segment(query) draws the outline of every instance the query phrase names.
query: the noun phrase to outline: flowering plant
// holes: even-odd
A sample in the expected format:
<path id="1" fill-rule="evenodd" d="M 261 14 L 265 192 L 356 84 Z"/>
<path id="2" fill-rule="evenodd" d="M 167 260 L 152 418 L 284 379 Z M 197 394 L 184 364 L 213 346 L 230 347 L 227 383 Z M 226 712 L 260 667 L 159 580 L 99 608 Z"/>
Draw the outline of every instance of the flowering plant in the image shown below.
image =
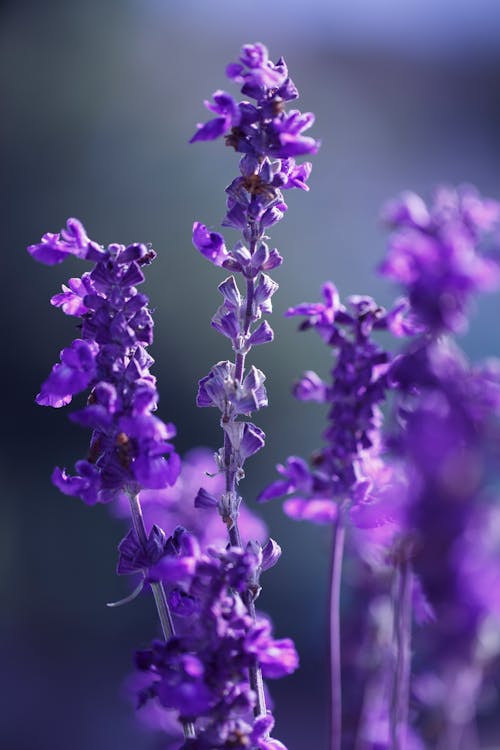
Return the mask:
<path id="1" fill-rule="evenodd" d="M 261 503 L 285 496 L 284 511 L 291 519 L 329 526 L 333 532 L 330 572 L 330 749 L 475 750 L 480 747 L 476 725 L 477 708 L 495 673 L 500 612 L 497 590 L 499 554 L 496 491 L 500 438 L 500 364 L 491 360 L 479 367 L 469 364 L 453 338 L 466 328 L 473 296 L 500 285 L 500 204 L 467 187 L 437 190 L 432 207 L 411 192 L 388 204 L 383 216 L 391 231 L 388 253 L 379 271 L 402 288 L 403 295 L 386 311 L 368 296 L 352 295 L 343 304 L 333 282 L 323 284 L 321 302 L 298 304 L 286 314 L 303 319 L 300 330 L 314 329 L 332 352 L 333 363 L 328 381 L 309 369 L 292 388 L 297 400 L 327 405 L 327 426 L 309 459 L 291 455 L 259 494 Z M 213 452 L 198 448 L 180 459 L 172 444 L 176 429 L 156 416 L 158 397 L 149 348 L 154 334 L 148 298 L 137 290 L 156 252 L 142 243 L 103 246 L 90 239 L 78 219 L 27 249 L 37 261 L 55 266 L 71 255 L 93 265 L 79 278 L 72 278 L 50 302 L 81 321 L 80 335 L 62 354 L 37 395 L 38 404 L 60 408 L 86 392 L 86 405 L 71 414 L 71 420 L 92 431 L 88 454 L 76 463 L 74 476 L 57 467 L 51 478 L 63 494 L 80 497 L 87 505 L 110 502 L 116 515 L 129 519 L 130 527 L 118 547 L 117 574 L 137 577 L 138 586 L 120 605 L 150 589 L 155 601 L 162 637 L 136 653 L 138 709 L 158 708 L 167 746 L 184 750 L 284 749 L 272 735 L 274 720 L 264 679 L 282 678 L 298 668 L 298 655 L 290 638 L 275 638 L 269 618 L 256 609 L 263 573 L 278 562 L 282 549 L 244 502 L 239 489 L 248 459 L 265 447 L 265 432 L 249 418 L 268 404 L 264 373 L 248 361 L 253 347 L 274 340 L 267 318 L 278 286 L 269 274 L 284 261 L 267 234 L 286 214 L 285 190 L 307 190 L 312 165 L 300 158 L 318 153 L 320 142 L 304 133 L 313 125 L 314 115 L 286 107 L 299 96 L 282 58 L 273 64 L 264 45 L 245 44 L 237 61 L 226 68 L 229 79 L 241 86 L 242 101 L 219 89 L 205 105 L 216 116 L 197 128 L 191 143 L 221 138 L 240 155 L 239 174 L 226 189 L 227 209 L 222 226 L 238 231 L 242 238 L 231 246 L 222 235 L 196 220 L 192 242 L 204 258 L 230 274 L 218 286 L 222 299 L 211 325 L 230 342 L 233 358 L 214 364 L 198 384 L 197 405 L 219 410 L 222 446 Z M 358 603 L 341 612 L 342 567 L 347 556 L 358 571 Z M 350 629 L 358 643 L 348 643 Z"/>

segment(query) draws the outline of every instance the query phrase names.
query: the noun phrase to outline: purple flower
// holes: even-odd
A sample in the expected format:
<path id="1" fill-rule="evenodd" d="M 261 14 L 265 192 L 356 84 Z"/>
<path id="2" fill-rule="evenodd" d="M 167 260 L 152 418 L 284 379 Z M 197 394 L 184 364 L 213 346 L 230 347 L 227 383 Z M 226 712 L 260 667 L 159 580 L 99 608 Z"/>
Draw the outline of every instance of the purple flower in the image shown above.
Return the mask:
<path id="1" fill-rule="evenodd" d="M 429 209 L 418 196 L 412 193 L 404 193 L 399 200 L 388 204 L 384 216 L 393 230 L 387 257 L 380 268 L 381 273 L 403 286 L 418 319 L 435 335 L 441 332 L 460 332 L 467 328 L 467 315 L 471 300 L 477 293 L 497 289 L 500 284 L 500 266 L 496 260 L 481 251 L 495 230 L 497 234 L 500 227 L 500 204 L 492 200 L 482 199 L 474 188 L 466 186 L 456 190 L 441 188 L 437 190 L 433 204 Z"/>
<path id="2" fill-rule="evenodd" d="M 222 235 L 215 232 L 209 232 L 206 226 L 196 221 L 193 226 L 193 243 L 198 250 L 209 260 L 217 266 L 221 266 L 229 255 L 226 249 Z"/>
<path id="3" fill-rule="evenodd" d="M 232 248 L 226 247 L 223 237 L 197 222 L 194 226 L 193 241 L 198 250 L 213 263 L 243 277 L 244 294 L 233 275 L 218 286 L 224 300 L 211 320 L 213 328 L 230 340 L 236 359 L 217 363 L 199 383 L 197 406 L 216 407 L 220 412 L 224 443 L 216 455 L 217 469 L 224 477 L 223 491 L 211 492 L 203 484 L 196 494 L 195 504 L 203 513 L 216 508 L 226 525 L 231 546 L 242 545 L 238 523 L 242 499 L 238 491 L 239 482 L 243 479 L 245 460 L 264 446 L 265 434 L 254 424 L 241 418 L 267 405 L 264 374 L 253 366 L 248 367 L 246 359 L 252 347 L 272 341 L 274 334 L 268 322 L 261 318 L 272 311 L 271 299 L 278 285 L 265 273 L 281 264 L 281 255 L 266 243 L 268 229 L 282 219 L 287 209 L 282 190 L 295 188 L 306 190 L 311 167 L 309 163 L 298 165 L 293 156 L 317 152 L 319 143 L 303 134 L 313 124 L 314 116 L 294 110 L 286 113 L 286 102 L 297 98 L 298 94 L 283 60 L 272 63 L 263 44 L 244 45 L 238 62 L 227 67 L 227 76 L 241 85 L 243 96 L 256 100 L 236 103 L 230 95 L 216 91 L 213 104 L 206 104 L 218 117 L 199 127 L 191 141 L 212 140 L 224 134 L 226 143 L 241 154 L 239 174 L 226 189 L 228 209 L 221 225 L 239 230 L 243 237 Z M 253 698 L 245 691 L 230 698 L 239 708 L 237 715 L 220 716 L 205 725 L 197 739 L 185 741 L 185 750 L 227 748 L 237 744 L 269 750 L 280 748 L 280 743 L 270 738 L 261 718 L 258 725 L 245 722 Z M 252 595 L 259 587 L 255 572 L 241 592 L 253 642 L 248 667 L 253 683 L 259 685 L 261 668 L 276 676 L 296 667 L 294 648 L 289 642 L 276 642 L 273 653 L 268 651 L 269 633 L 255 618 Z M 257 567 L 260 571 L 277 559 L 276 549 L 258 554 Z M 256 711 L 265 715 L 265 701 L 258 690 Z M 234 663 L 229 652 L 225 658 Z"/>
<path id="4" fill-rule="evenodd" d="M 164 556 L 166 543 L 167 539 L 162 529 L 155 524 L 150 531 L 145 547 L 140 543 L 135 532 L 132 528 L 121 542 L 118 548 L 119 552 L 119 559 L 116 572 L 120 575 L 128 575 L 144 571 L 146 571 L 153 566 Z"/>
<path id="5" fill-rule="evenodd" d="M 267 406 L 267 394 L 264 386 L 265 376 L 263 372 L 252 366 L 241 383 L 235 381 L 234 376 L 235 365 L 227 361 L 219 363 L 212 368 L 209 374 L 200 380 L 197 401 L 197 405 L 201 407 L 217 407 L 227 416 L 234 416 L 240 414 L 248 414 L 263 407 Z"/>
<path id="6" fill-rule="evenodd" d="M 41 391 L 36 398 L 36 402 L 40 405 L 46 405 L 58 408 L 69 403 L 73 395 L 85 390 L 96 376 L 97 368 L 95 359 L 98 349 L 94 342 L 88 342 L 77 338 L 70 346 L 61 352 L 61 362 L 55 365 L 46 381 L 41 385 Z"/>
<path id="7" fill-rule="evenodd" d="M 497 499 L 493 498 L 489 503 L 482 502 L 472 511 L 469 522 L 454 551 L 453 558 L 461 584 L 461 591 L 467 606 L 474 609 L 479 613 L 481 621 L 485 624 L 488 618 L 498 627 L 500 620 L 500 569 L 498 563 L 500 556 L 500 513 Z"/>
<path id="8" fill-rule="evenodd" d="M 234 548 L 222 551 L 212 549 L 206 554 L 201 554 L 196 546 L 189 545 L 189 535 L 179 529 L 167 543 L 165 560 L 185 557 L 191 564 L 183 567 L 186 573 L 175 584 L 170 576 L 164 581 L 170 588 L 169 601 L 174 604 L 173 611 L 178 620 L 178 633 L 165 643 L 155 641 L 150 649 L 137 653 L 137 667 L 151 676 L 152 682 L 141 693 L 143 702 L 156 698 L 165 708 L 175 708 L 183 719 L 199 719 L 197 739 L 187 741 L 186 747 L 229 748 L 236 730 L 246 740 L 245 744 L 256 742 L 258 748 L 274 747 L 267 735 L 273 724 L 272 717 L 251 718 L 256 698 L 248 683 L 248 670 L 257 661 L 269 677 L 281 677 L 294 671 L 299 663 L 296 652 L 290 639 L 274 640 L 269 622 L 260 618 L 253 620 L 242 600 L 245 593 L 256 589 L 264 555 L 255 553 L 255 545 L 249 545 L 246 550 Z"/>
<path id="9" fill-rule="evenodd" d="M 246 231 L 249 218 L 252 223 L 258 222 L 258 232 L 251 233 L 261 237 L 264 229 L 280 220 L 286 210 L 280 189 L 298 188 L 306 190 L 311 167 L 309 163 L 297 165 L 293 157 L 318 152 L 319 142 L 302 134 L 315 122 L 312 113 L 302 114 L 299 110 L 285 111 L 285 103 L 298 97 L 298 92 L 288 76 L 288 70 L 282 58 L 273 65 L 263 44 L 256 44 L 243 46 L 240 61 L 227 67 L 227 77 L 242 85 L 242 94 L 256 100 L 256 106 L 246 101 L 238 103 L 228 94 L 219 90 L 213 95 L 214 103 L 205 102 L 206 106 L 218 116 L 204 125 L 200 125 L 191 141 L 212 140 L 224 134 L 227 143 L 244 155 L 240 163 L 241 177 L 236 179 L 228 189 L 228 210 L 224 224 Z M 210 240 L 200 235 L 193 240 L 195 246 L 219 266 L 226 258 L 217 251 L 221 241 L 220 234 Z"/>
<path id="10" fill-rule="evenodd" d="M 223 91 L 219 90 L 213 94 L 213 104 L 205 100 L 205 106 L 219 116 L 204 125 L 199 125 L 197 131 L 189 142 L 213 140 L 222 135 L 226 134 L 230 129 L 239 125 L 241 120 L 241 114 L 237 104 L 234 99 L 230 95 Z"/>
<path id="11" fill-rule="evenodd" d="M 81 278 L 71 278 L 68 282 L 68 286 L 62 285 L 63 292 L 53 296 L 51 299 L 51 304 L 62 309 L 65 314 L 82 317 L 88 310 L 84 302 L 84 298 L 93 291 L 89 273 L 85 273 Z"/>
<path id="12" fill-rule="evenodd" d="M 269 485 L 259 496 L 259 500 L 267 500 L 284 495 L 292 497 L 285 502 L 284 509 L 288 516 L 298 520 L 308 520 L 321 524 L 331 524 L 337 519 L 339 506 L 349 508 L 351 517 L 355 525 L 363 521 L 360 510 L 375 500 L 381 488 L 380 481 L 384 474 L 379 467 L 382 442 L 380 434 L 381 415 L 379 407 L 394 382 L 391 374 L 392 364 L 390 355 L 372 340 L 372 332 L 376 330 L 407 331 L 400 321 L 405 307 L 398 303 L 398 318 L 393 311 L 387 312 L 368 297 L 350 296 L 346 306 L 342 305 L 334 284 L 326 283 L 322 289 L 324 302 L 303 304 L 289 310 L 288 316 L 306 316 L 301 329 L 314 328 L 325 342 L 332 348 L 334 359 L 330 382 L 326 383 L 311 371 L 306 372 L 294 388 L 294 394 L 299 400 L 329 403 L 328 425 L 323 434 L 325 446 L 313 455 L 310 466 L 302 459 L 293 456 L 277 469 L 283 478 Z"/>
<path id="13" fill-rule="evenodd" d="M 29 246 L 28 251 L 35 259 L 47 265 L 54 265 L 60 263 L 69 255 L 92 260 L 98 260 L 103 252 L 101 247 L 89 239 L 83 226 L 77 219 L 69 218 L 66 227 L 59 234 L 49 233 L 44 234 L 40 243 Z"/>
<path id="14" fill-rule="evenodd" d="M 136 494 L 140 488 L 160 488 L 173 483 L 179 472 L 179 460 L 169 441 L 175 434 L 175 429 L 150 413 L 158 406 L 155 380 L 149 370 L 153 361 L 145 349 L 152 340 L 153 321 L 147 307 L 148 297 L 137 292 L 136 285 L 145 280 L 141 268 L 155 257 L 155 253 L 142 244 L 136 243 L 126 247 L 114 244 L 105 249 L 89 240 L 82 225 L 72 218 L 60 235 L 46 235 L 41 245 L 29 248 L 30 253 L 43 262 L 50 264 L 57 263 L 70 254 L 95 262 L 93 268 L 79 279 L 72 278 L 61 294 L 55 295 L 51 302 L 66 313 L 82 318 L 81 337 L 61 352 L 61 362 L 55 365 L 37 397 L 38 404 L 60 407 L 70 402 L 73 395 L 89 389 L 90 393 L 86 406 L 72 416 L 74 421 L 93 430 L 87 461 L 76 462 L 77 476 L 71 476 L 57 468 L 53 475 L 53 481 L 64 494 L 80 496 L 87 503 L 106 502 L 123 493 Z"/>
<path id="15" fill-rule="evenodd" d="M 236 82 L 243 85 L 242 92 L 258 100 L 263 99 L 269 89 L 279 90 L 285 84 L 288 71 L 282 59 L 275 65 L 269 60 L 267 48 L 261 43 L 244 45 L 241 51 L 240 62 L 230 64 L 226 70 L 227 76 Z"/>

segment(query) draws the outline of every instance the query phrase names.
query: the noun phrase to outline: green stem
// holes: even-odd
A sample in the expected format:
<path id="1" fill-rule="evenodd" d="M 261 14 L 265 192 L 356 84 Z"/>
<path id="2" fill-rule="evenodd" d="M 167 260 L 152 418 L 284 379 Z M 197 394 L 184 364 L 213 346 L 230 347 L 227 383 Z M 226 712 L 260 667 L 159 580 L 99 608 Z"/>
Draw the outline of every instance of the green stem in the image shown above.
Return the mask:
<path id="1" fill-rule="evenodd" d="M 165 641 L 168 641 L 175 633 L 174 626 L 165 591 L 162 582 L 154 582 L 150 584 L 162 630 Z M 142 513 L 140 502 L 137 494 L 130 493 L 129 496 L 132 519 L 135 532 L 141 545 L 145 548 L 147 544 L 147 534 Z M 182 724 L 185 739 L 191 739 L 196 737 L 195 729 L 193 722 L 183 721 Z"/>

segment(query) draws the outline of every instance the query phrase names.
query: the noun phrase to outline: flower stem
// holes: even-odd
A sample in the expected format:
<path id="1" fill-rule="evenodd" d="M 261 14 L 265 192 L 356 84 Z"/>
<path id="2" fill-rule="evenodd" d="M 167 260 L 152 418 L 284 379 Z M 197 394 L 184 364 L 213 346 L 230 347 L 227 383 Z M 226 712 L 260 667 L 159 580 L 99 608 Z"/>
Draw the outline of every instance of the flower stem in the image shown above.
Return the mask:
<path id="1" fill-rule="evenodd" d="M 330 750 L 340 750 L 342 739 L 342 694 L 341 671 L 340 628 L 340 600 L 341 578 L 345 536 L 345 529 L 342 511 L 339 506 L 339 513 L 333 531 L 330 577 L 330 597 L 329 606 L 330 628 L 330 687 L 331 717 Z"/>
<path id="2" fill-rule="evenodd" d="M 255 717 L 266 715 L 267 710 L 262 673 L 257 660 L 249 669 L 249 680 L 251 688 L 256 694 L 256 703 L 254 709 L 254 713 Z M 230 529 L 228 529 L 229 540 L 231 545 L 242 548 L 242 543 L 237 521 L 235 521 Z M 243 595 L 243 600 L 253 621 L 256 622 L 256 613 L 253 595 L 251 591 L 247 590 Z"/>
<path id="3" fill-rule="evenodd" d="M 166 595 L 162 582 L 152 582 L 150 585 L 153 594 L 162 631 L 165 641 L 168 641 L 175 633 L 173 622 Z M 129 496 L 132 520 L 135 532 L 141 545 L 146 547 L 147 541 L 147 534 L 142 513 L 140 502 L 137 494 L 130 493 Z M 195 738 L 196 734 L 193 722 L 183 721 L 182 724 L 185 739 Z"/>
<path id="4" fill-rule="evenodd" d="M 396 643 L 396 665 L 393 689 L 390 721 L 391 727 L 391 738 L 393 750 L 406 750 L 406 739 L 408 722 L 411 664 L 411 636 L 412 614 L 412 590 L 413 586 L 412 571 L 409 561 L 403 560 L 399 564 L 396 570 L 396 588 L 395 597 L 394 628 Z"/>
<path id="5" fill-rule="evenodd" d="M 258 661 L 256 660 L 249 670 L 249 683 L 256 696 L 256 703 L 254 709 L 255 717 L 266 715 L 267 711 L 262 674 Z M 226 432 L 224 438 L 225 473 L 226 477 L 226 491 L 236 495 L 237 483 L 232 460 L 232 445 Z M 246 278 L 246 304 L 243 330 L 245 337 L 248 333 L 251 325 L 254 294 L 254 278 Z M 231 518 L 231 524 L 228 528 L 229 541 L 232 546 L 243 548 L 241 537 L 239 530 L 237 518 Z M 235 373 L 234 377 L 236 382 L 241 382 L 244 375 L 246 352 L 237 352 L 235 360 Z M 254 596 L 251 590 L 247 590 L 243 595 L 243 599 L 248 611 L 254 622 L 256 621 L 256 614 Z"/>

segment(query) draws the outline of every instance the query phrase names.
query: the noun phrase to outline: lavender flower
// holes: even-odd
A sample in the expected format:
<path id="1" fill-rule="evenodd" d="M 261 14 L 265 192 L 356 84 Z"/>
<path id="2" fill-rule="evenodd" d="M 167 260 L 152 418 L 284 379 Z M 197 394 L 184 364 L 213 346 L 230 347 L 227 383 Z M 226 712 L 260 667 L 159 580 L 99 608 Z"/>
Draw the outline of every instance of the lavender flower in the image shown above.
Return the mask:
<path id="1" fill-rule="evenodd" d="M 370 338 L 373 330 L 387 330 L 397 335 L 413 332 L 412 324 L 405 319 L 406 303 L 400 302 L 388 313 L 368 297 L 351 296 L 346 307 L 341 304 L 336 288 L 332 283 L 326 283 L 322 289 L 324 302 L 300 305 L 287 311 L 289 316 L 306 316 L 300 329 L 314 328 L 323 340 L 332 348 L 335 359 L 329 383 L 324 382 L 313 371 L 308 371 L 294 388 L 294 394 L 299 400 L 329 403 L 328 426 L 324 433 L 325 446 L 313 455 L 310 467 L 302 458 L 291 456 L 278 470 L 282 478 L 268 486 L 258 497 L 262 501 L 285 495 L 293 495 L 285 502 L 284 511 L 293 518 L 331 525 L 333 530 L 330 582 L 330 622 L 331 750 L 340 750 L 342 742 L 342 717 L 340 627 L 340 587 L 347 517 L 356 524 L 366 527 L 384 525 L 389 514 L 386 507 L 387 493 L 382 491 L 392 478 L 390 467 L 385 467 L 380 457 L 382 443 L 380 431 L 381 421 L 380 405 L 391 385 L 391 356 Z"/>
<path id="2" fill-rule="evenodd" d="M 384 218 L 393 229 L 388 255 L 380 269 L 382 274 L 402 285 L 409 297 L 413 309 L 421 322 L 433 333 L 463 331 L 467 325 L 467 313 L 472 297 L 479 292 L 497 289 L 500 283 L 500 267 L 497 259 L 480 252 L 483 247 L 487 250 L 493 234 L 497 235 L 500 227 L 500 204 L 495 201 L 481 198 L 475 189 L 468 185 L 458 189 L 443 188 L 437 189 L 432 207 L 428 208 L 418 195 L 408 192 L 386 206 Z"/>
<path id="3" fill-rule="evenodd" d="M 169 441 L 176 435 L 173 425 L 164 423 L 152 413 L 157 407 L 158 396 L 154 379 L 149 370 L 153 360 L 146 350 L 153 338 L 153 325 L 146 296 L 137 292 L 136 286 L 145 280 L 141 268 L 153 260 L 156 253 L 142 244 L 122 245 L 112 244 L 106 249 L 89 239 L 82 225 L 75 219 L 69 219 L 65 230 L 58 234 L 45 234 L 40 243 L 27 248 L 34 258 L 48 265 L 58 263 L 70 255 L 94 262 L 94 268 L 79 279 L 74 278 L 50 301 L 67 314 L 81 318 L 81 337 L 61 352 L 61 362 L 55 365 L 37 397 L 37 403 L 58 408 L 71 402 L 74 395 L 90 389 L 87 406 L 71 415 L 71 420 L 93 431 L 88 457 L 76 463 L 77 475 L 71 476 L 57 467 L 51 479 L 64 494 L 81 497 L 87 504 L 110 501 L 124 492 L 135 495 L 140 488 L 161 488 L 174 483 L 181 464 Z"/>
<path id="4" fill-rule="evenodd" d="M 265 436 L 262 430 L 244 417 L 267 405 L 264 373 L 252 366 L 245 372 L 246 357 L 252 347 L 272 341 L 274 332 L 263 316 L 272 310 L 271 299 L 278 286 L 266 273 L 281 264 L 282 258 L 276 249 L 269 249 L 266 241 L 268 228 L 280 220 L 287 209 L 281 190 L 296 188 L 308 190 L 306 182 L 311 170 L 310 164 L 297 165 L 294 156 L 317 152 L 320 143 L 302 134 L 313 124 L 313 115 L 284 110 L 286 103 L 299 95 L 281 58 L 275 65 L 269 60 L 266 48 L 262 44 L 244 45 L 239 61 L 227 67 L 227 77 L 242 85 L 242 93 L 257 102 L 237 102 L 223 90 L 215 92 L 212 103 L 205 104 L 217 117 L 199 127 L 191 141 L 207 141 L 224 135 L 227 144 L 243 155 L 240 161 L 240 174 L 227 188 L 227 212 L 222 225 L 240 230 L 243 241 L 228 249 L 222 235 L 197 222 L 193 226 L 193 243 L 203 256 L 216 265 L 241 275 L 245 284 L 245 295 L 241 292 L 234 276 L 229 277 L 218 286 L 223 302 L 212 319 L 212 326 L 231 342 L 236 360 L 219 362 L 200 380 L 197 401 L 199 407 L 215 407 L 220 411 L 224 442 L 216 457 L 218 469 L 225 477 L 224 491 L 215 496 L 202 486 L 197 494 L 196 503 L 199 508 L 217 507 L 227 527 L 230 545 L 242 549 L 238 518 L 241 501 L 238 486 L 243 477 L 245 461 L 264 446 Z M 250 683 L 255 694 L 253 734 L 244 741 L 263 748 L 277 747 L 266 740 L 266 707 L 262 675 L 265 665 L 264 653 L 256 653 L 248 665 Z M 258 625 L 252 592 L 249 588 L 241 594 L 254 628 Z M 224 747 L 210 736 L 211 747 Z"/>
<path id="5" fill-rule="evenodd" d="M 441 747 L 457 747 L 470 728 L 481 680 L 474 656 L 482 617 L 480 611 L 468 603 L 455 558 L 457 546 L 466 533 L 488 479 L 487 456 L 493 441 L 498 443 L 498 367 L 472 369 L 461 352 L 444 334 L 462 331 L 467 327 L 467 312 L 473 295 L 496 288 L 500 279 L 498 262 L 484 253 L 498 229 L 500 204 L 482 199 L 472 187 L 455 190 L 438 189 L 433 207 L 429 210 L 417 195 L 407 194 L 386 209 L 386 217 L 396 229 L 382 272 L 402 284 L 408 294 L 415 318 L 422 324 L 421 334 L 392 370 L 402 395 L 399 400 L 399 429 L 391 439 L 392 446 L 404 462 L 408 478 L 406 529 L 400 548 L 406 550 L 399 571 L 411 568 L 418 576 L 417 581 L 434 612 L 433 623 L 426 631 L 425 651 L 430 663 L 426 668 L 433 678 L 446 684 L 447 700 L 441 701 Z M 407 712 L 395 691 L 393 735 L 397 747 L 404 747 L 404 727 Z M 405 636 L 405 692 L 409 683 L 409 625 L 402 626 Z M 457 722 L 456 706 L 463 717 Z"/>
<path id="6" fill-rule="evenodd" d="M 387 484 L 387 470 L 380 461 L 381 438 L 380 434 L 381 416 L 379 407 L 391 385 L 391 356 L 371 339 L 373 330 L 389 330 L 398 334 L 402 331 L 401 316 L 405 306 L 398 304 L 390 313 L 379 307 L 371 298 L 354 296 L 349 298 L 347 307 L 341 304 L 334 284 L 326 283 L 322 290 L 324 302 L 300 305 L 287 311 L 288 316 L 306 316 L 300 330 L 313 328 L 332 349 L 335 359 L 331 374 L 331 383 L 326 383 L 313 371 L 307 371 L 294 388 L 294 395 L 300 400 L 329 404 L 328 426 L 323 435 L 326 445 L 312 457 L 310 468 L 303 459 L 293 456 L 277 468 L 283 478 L 273 483 L 261 492 L 259 500 L 264 501 L 285 495 L 293 495 L 293 499 L 285 501 L 284 510 L 292 518 L 310 520 L 317 523 L 333 523 L 337 518 L 340 508 L 356 510 L 361 523 L 360 510 L 376 498 L 376 484 Z M 411 328 L 409 322 L 404 330 L 410 332 Z M 381 522 L 374 519 L 375 526 Z"/>
<path id="7" fill-rule="evenodd" d="M 493 479 L 497 456 L 492 455 L 491 446 L 500 442 L 500 381 L 492 369 L 472 368 L 458 349 L 443 339 L 429 345 L 418 362 L 427 369 L 418 371 L 420 382 L 418 393 L 404 411 L 404 427 L 395 446 L 404 460 L 409 479 L 408 506 L 406 522 L 412 568 L 433 611 L 433 620 L 417 639 L 425 658 L 418 663 L 416 683 L 421 711 L 441 714 L 441 744 L 455 748 L 458 736 L 469 731 L 482 684 L 483 660 L 478 657 L 478 647 L 489 611 L 471 596 L 464 568 L 464 560 L 472 558 L 483 543 L 475 528 L 475 522 L 489 484 Z M 431 678 L 443 684 L 446 698 L 436 703 L 424 697 L 419 687 Z M 464 548 L 464 539 L 468 539 L 468 550 Z"/>
<path id="8" fill-rule="evenodd" d="M 243 154 L 240 164 L 240 174 L 227 189 L 227 212 L 223 225 L 241 230 L 244 239 L 231 250 L 227 248 L 223 236 L 198 222 L 194 223 L 193 242 L 200 253 L 214 264 L 243 275 L 247 295 L 241 293 L 234 276 L 229 277 L 218 287 L 224 301 L 212 319 L 212 325 L 231 341 L 236 362 L 221 361 L 200 381 L 197 402 L 200 407 L 217 407 L 221 413 L 221 426 L 224 432 L 224 445 L 217 455 L 218 469 L 225 474 L 225 490 L 218 499 L 219 512 L 228 526 L 231 544 L 241 545 L 237 521 L 241 499 L 237 487 L 244 474 L 244 461 L 263 447 L 265 435 L 253 422 L 238 420 L 267 405 L 264 374 L 253 366 L 245 373 L 246 357 L 252 346 L 269 342 L 273 339 L 273 330 L 261 316 L 272 311 L 271 298 L 278 286 L 266 273 L 283 261 L 276 249 L 270 250 L 265 241 L 267 228 L 281 219 L 286 208 L 281 190 L 296 187 L 307 190 L 306 180 L 310 172 L 310 164 L 297 166 L 294 155 L 317 152 L 319 144 L 301 134 L 313 121 L 312 115 L 303 115 L 296 110 L 286 114 L 285 103 L 299 96 L 282 59 L 273 65 L 263 44 L 243 46 L 239 62 L 227 67 L 228 76 L 242 85 L 242 93 L 257 101 L 255 105 L 245 101 L 236 103 L 229 94 L 219 91 L 214 94 L 214 103 L 206 105 L 217 117 L 199 128 L 192 141 L 212 140 L 224 134 L 227 143 Z M 198 497 L 198 505 L 211 502 L 203 487 Z"/>
<path id="9" fill-rule="evenodd" d="M 138 493 L 143 488 L 159 489 L 175 482 L 180 468 L 180 461 L 169 440 L 175 435 L 175 427 L 164 423 L 152 413 L 157 407 L 156 382 L 149 369 L 153 361 L 146 348 L 153 340 L 153 324 L 146 296 L 137 292 L 136 286 L 145 280 L 141 268 L 152 261 L 156 254 L 141 243 L 125 246 L 113 244 L 106 249 L 89 239 L 80 222 L 71 218 L 61 234 L 45 234 L 40 243 L 27 248 L 31 255 L 45 264 L 52 265 L 71 255 L 94 262 L 94 268 L 79 279 L 71 279 L 61 293 L 52 298 L 52 303 L 66 313 L 81 318 L 81 337 L 61 353 L 61 362 L 55 365 L 37 397 L 38 404 L 59 407 L 69 403 L 74 395 L 90 388 L 87 405 L 72 415 L 72 421 L 93 430 L 88 457 L 76 463 L 77 475 L 71 476 L 57 467 L 52 474 L 53 483 L 65 494 L 80 497 L 89 505 L 112 500 L 125 495 L 129 501 L 133 527 L 120 544 L 119 574 L 144 573 L 163 557 L 166 537 L 161 528 L 154 524 L 148 536 L 145 528 Z M 173 634 L 173 624 L 162 583 L 150 581 L 165 639 Z M 185 737 L 194 737 L 194 727 L 188 722 L 183 723 Z M 143 582 L 126 601 L 132 599 L 142 588 Z"/>
<path id="10" fill-rule="evenodd" d="M 312 113 L 301 114 L 298 110 L 285 111 L 286 102 L 296 99 L 299 93 L 288 75 L 288 70 L 282 57 L 275 65 L 269 59 L 267 49 L 261 44 L 244 45 L 238 62 L 229 65 L 226 72 L 229 78 L 242 86 L 242 93 L 256 101 L 256 106 L 246 101 L 238 103 L 228 93 L 218 90 L 213 94 L 213 103 L 206 101 L 204 105 L 218 116 L 204 125 L 200 125 L 190 142 L 212 140 L 222 135 L 226 137 L 227 144 L 234 147 L 236 151 L 249 155 L 260 162 L 268 157 L 286 159 L 305 154 L 317 152 L 320 143 L 302 134 L 315 122 Z M 276 180 L 286 187 L 298 172 L 303 179 L 306 168 L 297 168 L 293 162 L 276 173 Z"/>
<path id="11" fill-rule="evenodd" d="M 276 640 L 272 637 L 269 621 L 261 618 L 252 619 L 241 599 L 248 590 L 258 594 L 260 572 L 274 563 L 276 556 L 256 545 L 219 551 L 211 548 L 207 554 L 201 554 L 197 542 L 179 527 L 165 545 L 165 557 L 150 571 L 150 575 L 159 575 L 169 590 L 169 604 L 178 623 L 177 635 L 166 642 L 154 642 L 151 649 L 137 653 L 137 666 L 150 674 L 152 681 L 140 694 L 141 703 L 155 698 L 167 709 L 175 709 L 182 720 L 197 719 L 200 727 L 197 738 L 186 743 L 184 748 L 231 748 L 236 743 L 269 750 L 279 746 L 268 737 L 274 721 L 269 714 L 252 721 L 251 715 L 256 706 L 257 696 L 248 681 L 248 670 L 258 661 L 266 677 L 276 678 L 291 673 L 297 666 L 297 655 L 290 639 Z"/>

